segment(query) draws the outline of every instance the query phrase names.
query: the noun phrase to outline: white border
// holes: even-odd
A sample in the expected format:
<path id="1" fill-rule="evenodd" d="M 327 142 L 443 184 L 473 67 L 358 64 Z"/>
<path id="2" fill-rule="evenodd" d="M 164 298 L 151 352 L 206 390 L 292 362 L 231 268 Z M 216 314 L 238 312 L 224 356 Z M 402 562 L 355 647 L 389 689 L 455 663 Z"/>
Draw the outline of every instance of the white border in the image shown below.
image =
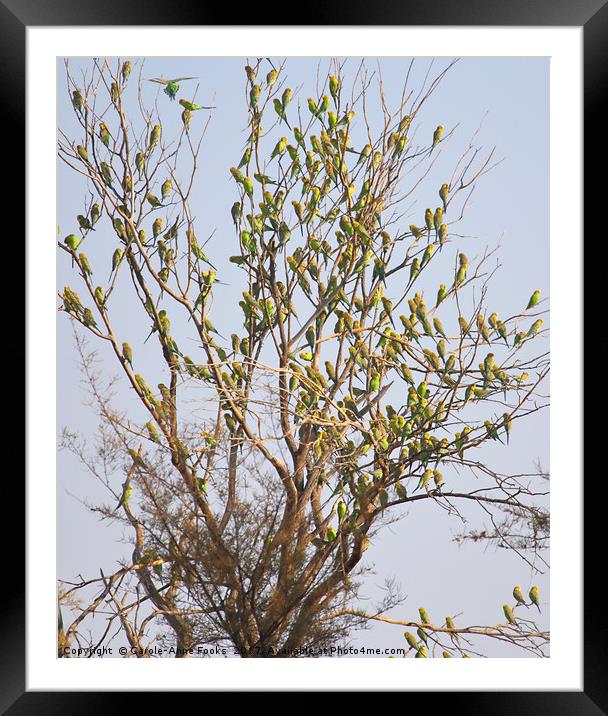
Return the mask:
<path id="1" fill-rule="evenodd" d="M 27 690 L 148 689 L 364 689 L 469 690 L 473 689 L 582 690 L 582 495 L 580 414 L 582 262 L 582 28 L 255 28 L 107 28 L 32 28 L 27 28 L 27 330 L 28 427 L 27 527 Z M 445 56 L 551 56 L 551 215 L 552 401 L 551 412 L 552 520 L 551 659 L 421 660 L 405 659 L 278 659 L 270 666 L 261 660 L 221 659 L 196 660 L 154 659 L 56 659 L 55 554 L 51 547 L 56 526 L 55 503 L 55 289 L 56 63 L 56 56 L 125 56 L 184 55 L 183 48 L 213 56 L 299 55 L 332 56 L 422 56 L 439 47 Z"/>

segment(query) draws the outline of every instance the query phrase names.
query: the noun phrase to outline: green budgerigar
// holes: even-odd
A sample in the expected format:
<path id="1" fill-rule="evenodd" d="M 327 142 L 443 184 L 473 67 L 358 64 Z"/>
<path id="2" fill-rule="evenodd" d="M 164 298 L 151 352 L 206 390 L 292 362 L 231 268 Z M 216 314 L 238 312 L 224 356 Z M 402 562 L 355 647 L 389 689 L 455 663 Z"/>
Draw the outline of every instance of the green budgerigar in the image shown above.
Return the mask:
<path id="1" fill-rule="evenodd" d="M 164 89 L 163 91 L 171 100 L 175 100 L 176 95 L 180 87 L 179 82 L 195 79 L 195 77 L 180 77 L 171 79 L 157 78 L 151 78 L 146 81 L 148 81 L 164 85 Z"/>
<path id="2" fill-rule="evenodd" d="M 161 126 L 157 124 L 152 129 L 150 135 L 148 149 L 149 152 L 152 152 L 157 145 L 159 141 L 161 134 Z"/>
<path id="3" fill-rule="evenodd" d="M 513 342 L 514 347 L 516 347 L 522 344 L 526 337 L 526 333 L 523 331 L 517 332 L 514 338 L 514 344 Z"/>
<path id="4" fill-rule="evenodd" d="M 91 276 L 93 272 L 87 257 L 84 253 L 79 253 L 79 260 L 82 271 L 89 276 Z"/>
<path id="5" fill-rule="evenodd" d="M 406 631 L 405 633 L 404 631 L 404 636 L 407 642 L 411 649 L 415 649 L 416 651 L 418 648 L 418 643 L 416 639 L 412 633 L 408 631 Z"/>
<path id="6" fill-rule="evenodd" d="M 444 129 L 443 125 L 438 125 L 433 134 L 433 140 L 432 149 L 440 142 L 443 135 Z"/>
<path id="7" fill-rule="evenodd" d="M 231 208 L 231 216 L 236 227 L 238 224 L 241 213 L 241 205 L 239 201 L 235 201 Z"/>
<path id="8" fill-rule="evenodd" d="M 322 98 L 320 103 L 317 109 L 316 116 L 319 117 L 327 111 L 329 107 L 330 103 L 330 98 L 325 94 Z"/>
<path id="9" fill-rule="evenodd" d="M 507 604 L 503 604 L 503 611 L 506 618 L 509 624 L 516 625 L 517 625 L 517 622 L 511 607 Z"/>
<path id="10" fill-rule="evenodd" d="M 520 585 L 516 585 L 513 590 L 513 598 L 516 600 L 517 604 L 525 605 L 526 603 L 525 599 L 522 592 Z"/>
<path id="11" fill-rule="evenodd" d="M 443 211 L 446 212 L 447 210 L 447 203 L 449 192 L 449 186 L 446 182 L 440 186 L 439 195 L 443 203 Z"/>
<path id="12" fill-rule="evenodd" d="M 291 101 L 293 95 L 293 91 L 292 89 L 288 87 L 284 91 L 282 95 L 281 101 L 284 109 Z"/>
<path id="13" fill-rule="evenodd" d="M 273 68 L 273 69 L 268 72 L 266 76 L 266 83 L 268 87 L 272 87 L 275 83 L 277 79 L 279 74 L 278 70 L 277 70 Z"/>
<path id="14" fill-rule="evenodd" d="M 261 93 L 261 86 L 258 84 L 253 84 L 250 91 L 249 95 L 250 103 L 250 107 L 255 110 L 257 110 L 258 105 Z"/>
<path id="15" fill-rule="evenodd" d="M 169 178 L 165 180 L 161 186 L 161 196 L 163 200 L 167 198 L 172 190 L 173 186 L 171 179 L 170 180 Z"/>
<path id="16" fill-rule="evenodd" d="M 91 207 L 90 214 L 90 218 L 92 226 L 98 221 L 101 215 L 101 211 L 100 207 L 98 203 L 94 203 Z"/>
<path id="17" fill-rule="evenodd" d="M 499 335 L 504 341 L 508 347 L 508 333 L 506 325 L 502 321 L 498 320 L 496 323 L 496 330 Z"/>
<path id="18" fill-rule="evenodd" d="M 112 176 L 111 171 L 109 165 L 105 162 L 100 162 L 100 170 L 103 178 L 106 183 L 111 186 L 112 184 Z"/>
<path id="19" fill-rule="evenodd" d="M 440 471 L 435 469 L 433 472 L 433 478 L 437 489 L 440 489 L 443 485 L 445 483 L 445 479 L 443 475 Z"/>
<path id="20" fill-rule="evenodd" d="M 507 440 L 507 445 L 509 442 L 509 438 L 512 425 L 512 420 L 510 415 L 507 411 L 503 415 L 503 427 L 504 427 Z"/>
<path id="21" fill-rule="evenodd" d="M 72 102 L 73 106 L 76 111 L 81 112 L 84 104 L 82 95 L 78 89 L 72 91 Z"/>
<path id="22" fill-rule="evenodd" d="M 146 196 L 146 199 L 151 206 L 155 208 L 156 208 L 162 205 L 162 203 L 160 199 L 150 192 L 148 192 Z"/>
<path id="23" fill-rule="evenodd" d="M 146 424 L 146 428 L 149 436 L 152 441 L 158 444 L 161 444 L 161 439 L 156 427 L 152 421 L 148 421 Z"/>
<path id="24" fill-rule="evenodd" d="M 282 155 L 285 150 L 287 145 L 288 139 L 287 137 L 282 137 L 277 143 L 274 148 L 271 156 L 271 160 L 278 156 Z"/>
<path id="25" fill-rule="evenodd" d="M 288 127 L 290 126 L 287 120 L 285 109 L 282 102 L 278 98 L 274 98 L 273 103 L 274 109 L 279 118 L 286 123 Z"/>
<path id="26" fill-rule="evenodd" d="M 240 169 L 244 167 L 249 163 L 251 156 L 252 150 L 251 146 L 247 146 L 244 152 L 237 168 L 238 169 Z"/>
<path id="27" fill-rule="evenodd" d="M 141 176 L 144 173 L 145 165 L 145 156 L 143 152 L 140 151 L 135 154 L 135 164 L 138 171 Z"/>
<path id="28" fill-rule="evenodd" d="M 89 328 L 97 328 L 97 324 L 91 309 L 87 307 L 84 309 L 83 316 L 83 321 L 85 326 Z"/>
<path id="29" fill-rule="evenodd" d="M 532 586 L 529 592 L 529 596 L 530 600 L 537 608 L 540 613 L 540 599 L 539 590 L 538 586 Z"/>
<path id="30" fill-rule="evenodd" d="M 81 229 L 87 231 L 92 229 L 92 225 L 89 219 L 80 213 L 78 216 L 77 214 L 77 220 L 79 225 Z"/>
<path id="31" fill-rule="evenodd" d="M 435 211 L 433 217 L 433 225 L 437 233 L 439 233 L 441 226 L 443 222 L 443 207 L 438 207 Z"/>
<path id="32" fill-rule="evenodd" d="M 153 237 L 156 238 L 160 235 L 164 226 L 164 220 L 160 217 L 154 221 L 152 226 L 153 232 Z"/>
<path id="33" fill-rule="evenodd" d="M 444 284 L 440 284 L 437 294 L 436 305 L 436 307 L 444 300 L 447 294 L 447 290 L 445 285 Z"/>
<path id="34" fill-rule="evenodd" d="M 467 275 L 468 263 L 468 258 L 462 253 L 460 253 L 458 258 L 459 260 L 459 267 L 456 274 L 455 282 L 455 286 L 461 285 L 465 280 Z"/>
<path id="35" fill-rule="evenodd" d="M 132 62 L 128 60 L 122 64 L 121 71 L 121 75 L 122 83 L 124 84 L 127 82 L 132 70 Z"/>
<path id="36" fill-rule="evenodd" d="M 123 254 L 122 250 L 119 246 L 113 253 L 112 260 L 112 268 L 110 278 L 112 274 L 118 267 L 122 258 L 122 254 Z"/>
<path id="37" fill-rule="evenodd" d="M 487 435 L 493 440 L 500 440 L 497 428 L 488 418 L 484 422 L 484 426 L 486 430 Z"/>
<path id="38" fill-rule="evenodd" d="M 102 307 L 105 305 L 106 298 L 103 290 L 101 286 L 99 286 L 95 288 L 94 295 L 96 301 L 99 306 Z"/>
<path id="39" fill-rule="evenodd" d="M 531 296 L 527 305 L 526 310 L 528 310 L 532 308 L 538 304 L 540 298 L 541 292 L 540 290 L 536 290 Z"/>
<path id="40" fill-rule="evenodd" d="M 79 243 L 78 237 L 74 234 L 70 234 L 64 238 L 64 242 L 72 251 L 76 251 L 78 247 Z"/>
<path id="41" fill-rule="evenodd" d="M 99 136 L 103 144 L 107 147 L 109 147 L 110 140 L 111 138 L 111 134 L 107 126 L 104 122 L 99 122 Z"/>
<path id="42" fill-rule="evenodd" d="M 528 337 L 532 337 L 536 335 L 540 330 L 541 329 L 543 324 L 543 320 L 541 319 L 537 319 L 531 326 L 526 335 Z"/>
<path id="43" fill-rule="evenodd" d="M 333 75 L 329 77 L 329 87 L 330 93 L 335 102 L 337 101 L 338 93 L 340 87 L 340 83 L 338 77 Z"/>
<path id="44" fill-rule="evenodd" d="M 199 105 L 193 102 L 184 99 L 180 99 L 179 104 L 186 110 L 191 112 L 194 111 L 206 109 L 213 109 L 216 107 L 210 106 L 205 106 Z"/>
<path id="45" fill-rule="evenodd" d="M 433 318 L 433 323 L 434 327 L 437 332 L 438 333 L 445 338 L 447 337 L 443 328 L 442 323 L 438 316 Z"/>
<path id="46" fill-rule="evenodd" d="M 130 478 L 127 477 L 125 481 L 122 486 L 122 493 L 117 506 L 114 511 L 117 511 L 120 507 L 124 506 L 128 506 L 129 501 L 131 497 L 133 489 L 131 483 Z"/>
<path id="47" fill-rule="evenodd" d="M 122 355 L 124 359 L 128 362 L 131 367 L 133 367 L 132 363 L 133 355 L 131 346 L 126 342 L 122 342 Z"/>

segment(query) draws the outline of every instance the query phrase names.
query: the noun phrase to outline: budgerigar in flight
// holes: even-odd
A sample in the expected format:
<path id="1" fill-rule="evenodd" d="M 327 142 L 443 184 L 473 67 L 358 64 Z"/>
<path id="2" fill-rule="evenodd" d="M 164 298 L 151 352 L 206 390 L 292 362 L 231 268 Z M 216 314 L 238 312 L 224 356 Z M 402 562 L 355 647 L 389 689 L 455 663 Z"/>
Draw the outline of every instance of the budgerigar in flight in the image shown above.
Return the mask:
<path id="1" fill-rule="evenodd" d="M 173 79 L 153 78 L 149 78 L 148 81 L 149 81 L 161 84 L 165 86 L 164 93 L 168 95 L 171 100 L 175 100 L 176 95 L 180 87 L 179 82 L 188 80 L 197 79 L 194 77 L 179 77 Z"/>
<path id="2" fill-rule="evenodd" d="M 190 112 L 203 109 L 214 109 L 214 106 L 204 106 L 196 104 L 194 102 L 183 99 L 180 99 L 179 102 L 180 104 L 185 110 Z"/>

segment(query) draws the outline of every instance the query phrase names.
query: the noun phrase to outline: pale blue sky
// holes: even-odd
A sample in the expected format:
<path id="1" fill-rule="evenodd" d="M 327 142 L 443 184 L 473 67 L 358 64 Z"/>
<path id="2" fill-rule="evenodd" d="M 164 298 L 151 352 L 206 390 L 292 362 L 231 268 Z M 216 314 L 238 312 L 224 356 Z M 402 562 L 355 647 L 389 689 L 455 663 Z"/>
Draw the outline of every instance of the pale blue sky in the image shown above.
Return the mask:
<path id="1" fill-rule="evenodd" d="M 420 218 L 426 206 L 437 206 L 436 189 L 483 119 L 478 142 L 488 148 L 496 144 L 496 157 L 505 160 L 480 181 L 458 232 L 467 235 L 467 254 L 472 258 L 501 241 L 499 256 L 502 266 L 491 283 L 488 299 L 504 316 L 518 313 L 534 288 L 549 296 L 549 59 L 548 58 L 463 58 L 451 71 L 424 108 L 423 123 L 431 131 L 440 122 L 448 129 L 458 124 L 455 135 L 415 197 L 412 213 Z M 365 592 L 372 598 L 378 595 L 385 577 L 396 577 L 409 599 L 392 615 L 396 618 L 415 618 L 420 605 L 432 615 L 465 612 L 460 622 L 495 623 L 502 620 L 501 604 L 509 600 L 515 582 L 526 589 L 531 583 L 530 569 L 513 553 L 471 543 L 459 548 L 451 538 L 461 527 L 430 502 L 416 504 L 399 524 L 392 525 L 373 542 L 366 559 L 375 564 L 374 574 L 367 577 Z M 182 97 L 197 88 L 196 101 L 216 106 L 203 144 L 200 173 L 192 196 L 201 239 L 212 236 L 205 249 L 228 286 L 224 287 L 226 301 L 216 301 L 212 320 L 227 336 L 242 320 L 233 310 L 241 290 L 238 271 L 226 260 L 237 248 L 229 209 L 237 196 L 227 168 L 237 163 L 242 153 L 245 121 L 243 58 L 191 58 L 146 58 L 144 77 L 196 75 L 199 79 L 182 85 Z M 119 557 L 131 554 L 132 547 L 120 542 L 121 528 L 100 522 L 76 500 L 107 501 L 108 497 L 68 453 L 58 455 L 58 576 L 95 575 L 100 566 L 109 573 Z M 77 429 L 93 441 L 96 425 L 94 415 L 83 403 L 86 397 L 81 386 L 70 321 L 62 314 L 58 316 L 58 391 L 57 428 Z M 520 422 L 526 428 L 514 432 L 510 448 L 488 447 L 486 453 L 500 471 L 533 472 L 537 459 L 548 470 L 548 414 L 547 410 Z M 80 180 L 59 161 L 57 222 L 63 235 L 72 232 L 86 192 Z M 315 95 L 317 69 L 326 73 L 328 59 L 292 58 L 286 61 L 290 87 L 302 87 L 300 99 Z M 389 103 L 398 101 L 410 58 L 367 59 L 370 71 L 380 66 Z M 114 327 L 134 344 L 141 343 L 149 329 L 123 300 L 113 311 Z M 402 627 L 378 625 L 354 638 L 354 643 L 370 646 L 402 646 Z M 65 88 L 63 60 L 58 60 L 58 125 L 69 133 L 79 132 Z M 157 105 L 168 132 L 179 123 L 179 108 L 161 94 Z M 60 251 L 57 266 L 58 288 L 68 284 L 78 289 L 68 258 Z M 120 372 L 105 346 L 98 346 L 103 367 L 111 376 Z M 410 83 L 415 87 L 429 69 L 430 58 L 419 58 Z M 126 388 L 117 398 L 121 407 L 135 407 L 135 399 Z M 484 650 L 490 655 L 520 656 L 515 652 L 487 644 Z M 141 356 L 143 374 L 153 373 L 152 351 Z M 550 587 L 547 576 L 535 577 L 547 602 Z M 361 60 L 351 58 L 346 62 L 345 75 L 352 77 Z M 145 100 L 153 101 L 159 86 L 145 83 Z M 74 77 L 90 60 L 71 59 Z M 95 245 L 87 244 L 87 255 L 95 263 Z M 435 59 L 433 69 L 440 69 L 450 58 Z M 548 627 L 548 607 L 538 623 Z M 208 114 L 200 112 L 192 122 L 203 122 Z M 371 111 L 370 123 L 378 122 L 378 115 Z M 484 524 L 473 520 L 471 527 Z"/>

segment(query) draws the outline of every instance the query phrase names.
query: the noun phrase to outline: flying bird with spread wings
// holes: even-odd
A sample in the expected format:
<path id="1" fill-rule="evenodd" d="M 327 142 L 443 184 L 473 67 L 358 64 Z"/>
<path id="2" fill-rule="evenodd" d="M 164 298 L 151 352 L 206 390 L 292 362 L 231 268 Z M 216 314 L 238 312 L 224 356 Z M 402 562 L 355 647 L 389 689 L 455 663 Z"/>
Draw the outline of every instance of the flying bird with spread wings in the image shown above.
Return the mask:
<path id="1" fill-rule="evenodd" d="M 179 90 L 180 86 L 178 83 L 184 81 L 189 80 L 196 79 L 196 77 L 180 77 L 172 79 L 156 78 L 151 78 L 146 81 L 158 83 L 165 86 L 164 93 L 168 95 L 171 100 L 175 100 L 176 95 Z"/>

